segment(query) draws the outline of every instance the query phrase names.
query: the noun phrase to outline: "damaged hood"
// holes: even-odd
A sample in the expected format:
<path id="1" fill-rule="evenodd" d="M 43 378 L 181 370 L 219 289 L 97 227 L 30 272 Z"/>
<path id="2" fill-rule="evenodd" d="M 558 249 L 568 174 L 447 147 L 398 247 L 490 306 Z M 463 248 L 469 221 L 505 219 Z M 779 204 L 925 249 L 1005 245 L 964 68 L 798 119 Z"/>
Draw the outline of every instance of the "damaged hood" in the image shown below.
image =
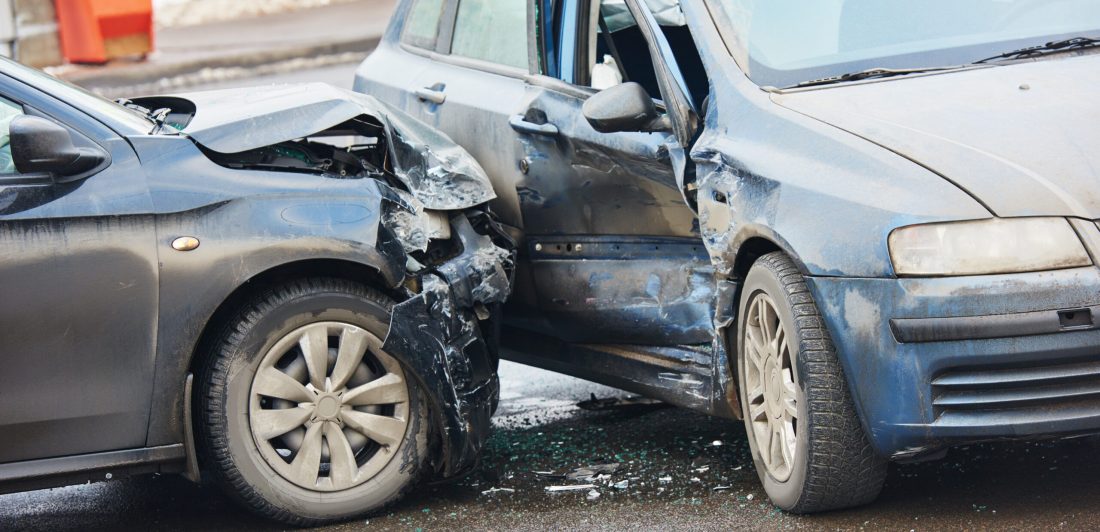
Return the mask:
<path id="1" fill-rule="evenodd" d="M 237 153 L 307 137 L 365 115 L 383 124 L 389 140 L 388 144 L 394 173 L 425 208 L 439 210 L 459 210 L 481 204 L 495 198 L 491 182 L 476 160 L 442 133 L 371 97 L 322 83 L 219 90 L 175 95 L 194 104 L 197 111 L 181 131 L 206 149 L 220 153 Z"/>
<path id="2" fill-rule="evenodd" d="M 1100 102 L 1095 92 L 1100 83 L 1100 55 L 1086 55 L 879 82 L 773 94 L 773 102 L 848 131 L 923 165 L 972 194 L 998 216 L 1070 216 L 1100 219 Z"/>

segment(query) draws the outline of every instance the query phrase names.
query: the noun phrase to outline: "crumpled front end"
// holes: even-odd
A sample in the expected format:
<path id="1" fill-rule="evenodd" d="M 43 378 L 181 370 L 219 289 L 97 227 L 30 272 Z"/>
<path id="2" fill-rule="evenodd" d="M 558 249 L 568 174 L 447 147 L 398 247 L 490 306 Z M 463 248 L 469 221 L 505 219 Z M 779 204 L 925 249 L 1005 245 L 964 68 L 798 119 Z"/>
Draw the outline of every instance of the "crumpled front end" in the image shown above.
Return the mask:
<path id="1" fill-rule="evenodd" d="M 486 333 L 499 315 L 498 308 L 509 296 L 512 279 L 513 252 L 476 231 L 467 215 L 459 214 L 451 218 L 451 227 L 463 249 L 459 254 L 435 267 L 424 271 L 415 279 L 420 291 L 395 307 L 391 319 L 390 330 L 382 348 L 387 352 L 399 356 L 418 369 L 432 399 L 443 446 L 442 475 L 452 476 L 476 464 L 490 428 L 490 419 L 498 399 L 499 385 L 496 372 L 497 358 L 494 347 L 487 342 Z M 497 232 L 498 239 L 506 238 L 502 232 Z M 491 225 L 483 215 L 481 221 Z"/>
<path id="2" fill-rule="evenodd" d="M 489 420 L 499 397 L 495 332 L 502 304 L 511 293 L 516 245 L 488 211 L 487 202 L 495 197 L 491 182 L 475 159 L 445 135 L 370 97 L 322 84 L 305 85 L 206 92 L 187 95 L 133 99 L 127 104 L 159 110 L 148 114 L 162 117 L 161 134 L 182 134 L 191 138 L 211 161 L 228 168 L 257 171 L 256 179 L 272 178 L 272 172 L 299 174 L 318 193 L 378 203 L 365 206 L 377 215 L 374 235 L 347 235 L 327 222 L 315 225 L 318 236 L 334 233 L 356 245 L 373 240 L 390 295 L 401 302 L 394 307 L 383 349 L 403 362 L 417 377 L 430 402 L 443 454 L 435 466 L 444 477 L 454 476 L 474 466 L 490 429 Z M 317 215 L 308 218 L 327 221 L 332 217 Z M 363 188 L 352 185 L 353 180 L 363 180 Z"/>

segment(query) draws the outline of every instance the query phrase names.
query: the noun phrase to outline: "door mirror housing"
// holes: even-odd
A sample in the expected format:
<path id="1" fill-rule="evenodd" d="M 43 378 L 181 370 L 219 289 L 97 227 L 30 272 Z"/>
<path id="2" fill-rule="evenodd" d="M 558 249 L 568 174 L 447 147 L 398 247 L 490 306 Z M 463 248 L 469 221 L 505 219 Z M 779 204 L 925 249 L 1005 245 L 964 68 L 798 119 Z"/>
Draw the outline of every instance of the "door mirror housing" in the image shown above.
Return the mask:
<path id="1" fill-rule="evenodd" d="M 17 171 L 23 174 L 45 174 L 50 176 L 54 182 L 61 183 L 74 181 L 85 177 L 108 161 L 108 155 L 100 148 L 80 147 L 75 145 L 69 130 L 47 119 L 35 116 L 22 115 L 13 119 L 10 124 L 9 137 L 12 159 Z"/>
<path id="2" fill-rule="evenodd" d="M 601 133 L 624 132 L 643 132 L 668 131 L 672 128 L 667 116 L 659 113 L 651 97 L 639 83 L 627 82 L 606 89 L 589 97 L 582 106 L 582 113 L 593 129 Z"/>

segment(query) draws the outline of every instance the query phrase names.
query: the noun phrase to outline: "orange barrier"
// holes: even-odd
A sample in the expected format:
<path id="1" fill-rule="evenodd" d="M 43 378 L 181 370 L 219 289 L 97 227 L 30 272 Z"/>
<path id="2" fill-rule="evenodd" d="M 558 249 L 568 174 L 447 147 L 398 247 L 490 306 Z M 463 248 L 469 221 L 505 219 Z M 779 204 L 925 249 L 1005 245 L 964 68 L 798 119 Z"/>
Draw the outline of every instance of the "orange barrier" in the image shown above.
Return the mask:
<path id="1" fill-rule="evenodd" d="M 154 38 L 152 12 L 152 0 L 55 0 L 63 55 L 69 62 L 92 63 L 103 63 L 116 57 L 147 54 L 153 50 Z"/>

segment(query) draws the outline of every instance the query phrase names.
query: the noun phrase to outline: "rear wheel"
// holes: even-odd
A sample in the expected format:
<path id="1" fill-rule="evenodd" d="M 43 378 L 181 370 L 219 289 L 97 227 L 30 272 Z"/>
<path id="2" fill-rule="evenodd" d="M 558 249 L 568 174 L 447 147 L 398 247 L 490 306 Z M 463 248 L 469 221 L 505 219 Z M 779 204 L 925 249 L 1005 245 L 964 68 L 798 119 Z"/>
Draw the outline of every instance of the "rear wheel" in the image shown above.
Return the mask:
<path id="1" fill-rule="evenodd" d="M 817 308 L 800 273 L 787 255 L 777 252 L 762 256 L 751 268 L 743 288 L 738 317 L 737 366 L 741 401 L 745 424 L 756 469 L 770 499 L 778 507 L 796 513 L 809 513 L 866 504 L 878 496 L 886 475 L 887 462 L 875 454 L 860 424 L 836 352 Z"/>
<path id="2" fill-rule="evenodd" d="M 397 359 L 380 349 L 388 327 L 391 301 L 364 286 L 337 279 L 308 279 L 284 285 L 259 296 L 232 319 L 212 347 L 200 376 L 198 439 L 204 464 L 228 492 L 257 513 L 295 525 L 316 524 L 374 511 L 394 501 L 415 485 L 428 457 L 428 421 L 425 402 L 414 381 Z"/>

